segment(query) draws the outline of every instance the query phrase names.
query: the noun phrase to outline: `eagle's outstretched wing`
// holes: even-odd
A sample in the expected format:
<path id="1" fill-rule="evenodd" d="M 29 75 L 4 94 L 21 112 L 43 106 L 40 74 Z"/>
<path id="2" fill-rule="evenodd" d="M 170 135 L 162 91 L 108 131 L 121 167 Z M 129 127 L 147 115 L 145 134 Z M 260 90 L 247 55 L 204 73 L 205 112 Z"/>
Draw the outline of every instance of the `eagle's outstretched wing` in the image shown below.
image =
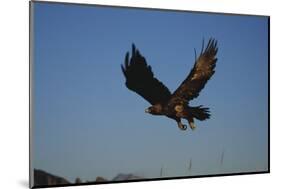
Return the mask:
<path id="1" fill-rule="evenodd" d="M 169 103 L 175 104 L 180 102 L 183 103 L 187 103 L 191 100 L 199 96 L 200 91 L 202 90 L 207 82 L 215 72 L 214 68 L 215 68 L 217 60 L 216 55 L 218 50 L 217 45 L 217 41 L 214 39 L 210 39 L 205 49 L 204 48 L 204 44 L 203 42 L 202 49 L 200 55 L 195 62 L 195 64 L 193 68 L 187 77 L 176 90 L 172 95 L 171 99 Z"/>
<path id="2" fill-rule="evenodd" d="M 151 66 L 147 65 L 145 58 L 140 54 L 139 50 L 135 48 L 134 43 L 132 46 L 132 54 L 129 62 L 129 53 L 126 54 L 125 61 L 124 65 L 121 65 L 122 70 L 124 75 L 126 78 L 126 84 L 127 88 L 137 93 L 153 105 L 158 103 L 163 104 L 169 100 L 171 96 L 171 93 L 167 87 L 161 82 L 155 78 L 153 73 L 151 69 Z"/>

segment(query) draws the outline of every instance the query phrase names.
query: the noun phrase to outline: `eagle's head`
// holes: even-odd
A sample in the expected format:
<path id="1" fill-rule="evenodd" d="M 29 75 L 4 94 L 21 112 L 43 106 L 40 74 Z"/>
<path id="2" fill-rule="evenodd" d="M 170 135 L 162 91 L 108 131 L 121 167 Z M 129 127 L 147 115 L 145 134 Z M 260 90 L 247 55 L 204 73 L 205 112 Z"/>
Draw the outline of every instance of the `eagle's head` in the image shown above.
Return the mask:
<path id="1" fill-rule="evenodd" d="M 162 113 L 162 105 L 161 104 L 158 104 L 151 106 L 146 109 L 145 112 L 148 113 L 155 115 L 161 115 Z"/>

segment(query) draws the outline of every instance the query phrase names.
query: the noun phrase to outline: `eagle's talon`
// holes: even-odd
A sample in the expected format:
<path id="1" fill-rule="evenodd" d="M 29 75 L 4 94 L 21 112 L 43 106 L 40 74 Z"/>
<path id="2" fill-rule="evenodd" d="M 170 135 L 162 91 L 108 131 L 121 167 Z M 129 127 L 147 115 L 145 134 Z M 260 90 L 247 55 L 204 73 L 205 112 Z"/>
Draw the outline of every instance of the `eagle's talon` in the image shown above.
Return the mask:
<path id="1" fill-rule="evenodd" d="M 178 123 L 178 127 L 182 130 L 186 130 L 187 128 L 187 126 L 181 123 Z"/>

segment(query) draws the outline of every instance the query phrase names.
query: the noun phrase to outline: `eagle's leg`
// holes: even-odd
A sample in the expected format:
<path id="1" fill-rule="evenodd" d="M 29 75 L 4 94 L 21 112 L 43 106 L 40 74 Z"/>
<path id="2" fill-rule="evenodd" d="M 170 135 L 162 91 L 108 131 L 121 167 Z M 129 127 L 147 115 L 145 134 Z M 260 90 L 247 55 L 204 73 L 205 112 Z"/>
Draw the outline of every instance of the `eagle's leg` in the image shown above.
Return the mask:
<path id="1" fill-rule="evenodd" d="M 180 117 L 182 117 L 182 114 L 184 109 L 183 105 L 176 105 L 174 108 L 174 109 L 176 112 L 176 117 L 177 117 L 176 119 L 178 126 L 181 130 L 186 130 L 187 128 L 187 126 L 181 123 L 181 121 Z"/>
<path id="2" fill-rule="evenodd" d="M 186 130 L 187 128 L 188 127 L 180 122 L 182 121 L 178 121 L 177 123 L 179 128 L 182 130 Z"/>
<path id="3" fill-rule="evenodd" d="M 194 123 L 194 121 L 195 120 L 191 119 L 192 120 L 188 119 L 189 125 L 192 130 L 194 130 L 196 127 Z"/>

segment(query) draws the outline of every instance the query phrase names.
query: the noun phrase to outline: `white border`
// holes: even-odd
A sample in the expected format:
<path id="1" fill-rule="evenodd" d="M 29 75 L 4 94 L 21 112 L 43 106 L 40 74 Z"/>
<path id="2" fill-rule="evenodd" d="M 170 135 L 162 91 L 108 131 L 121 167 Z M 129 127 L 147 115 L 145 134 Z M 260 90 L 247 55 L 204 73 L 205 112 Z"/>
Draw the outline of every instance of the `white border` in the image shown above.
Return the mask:
<path id="1" fill-rule="evenodd" d="M 29 6 L 27 0 L 10 0 L 1 2 L 0 11 L 0 48 L 1 46 L 0 56 L 0 141 L 1 156 L 0 154 L 1 169 L 0 174 L 1 182 L 0 184 L 1 188 L 28 188 L 28 138 L 29 104 L 28 100 L 29 90 L 29 64 L 28 60 L 29 56 L 29 26 L 28 22 L 29 14 Z M 258 0 L 254 1 L 236 0 L 219 1 L 213 0 L 173 0 L 168 1 L 158 0 L 137 0 L 139 1 L 125 0 L 68 0 L 67 2 L 128 6 L 158 8 L 205 11 L 269 15 L 271 16 L 271 105 L 271 174 L 206 178 L 179 180 L 144 182 L 117 184 L 86 186 L 80 186 L 80 188 L 121 189 L 125 189 L 134 188 L 138 189 L 149 188 L 205 188 L 236 188 L 253 188 L 257 189 L 272 188 L 279 185 L 281 166 L 280 167 L 281 155 L 279 148 L 281 129 L 279 117 L 279 111 L 281 92 L 280 87 L 280 73 L 281 69 L 280 54 L 280 37 L 281 33 L 280 26 L 280 8 L 278 1 L 270 0 L 264 1 Z M 66 187 L 70 189 L 78 187 Z"/>

